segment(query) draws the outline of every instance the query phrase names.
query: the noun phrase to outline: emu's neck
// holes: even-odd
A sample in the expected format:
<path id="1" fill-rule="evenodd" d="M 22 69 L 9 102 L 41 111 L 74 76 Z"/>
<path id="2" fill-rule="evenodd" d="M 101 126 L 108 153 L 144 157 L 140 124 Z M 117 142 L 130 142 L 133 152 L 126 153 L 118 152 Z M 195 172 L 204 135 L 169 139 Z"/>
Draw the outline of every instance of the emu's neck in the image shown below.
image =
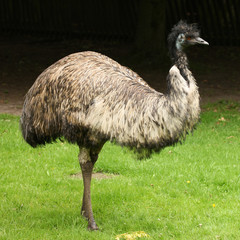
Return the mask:
<path id="1" fill-rule="evenodd" d="M 183 77 L 187 82 L 188 84 L 189 82 L 189 80 L 187 74 L 188 66 L 189 68 L 187 56 L 182 50 L 177 50 L 176 47 L 172 53 L 171 52 L 171 57 L 174 64 L 175 65 L 177 66 L 180 72 Z"/>
<path id="2" fill-rule="evenodd" d="M 180 69 L 184 69 L 188 68 L 188 60 L 186 54 L 182 51 L 177 51 L 175 52 L 174 61 L 175 65 Z"/>
<path id="3" fill-rule="evenodd" d="M 174 77 L 169 78 L 169 83 L 168 95 L 170 103 L 174 106 L 179 116 L 183 113 L 182 118 L 183 120 L 185 116 L 186 124 L 188 129 L 193 129 L 198 121 L 200 112 L 199 95 L 198 88 L 195 79 L 192 74 L 188 67 L 188 62 L 186 54 L 182 51 L 177 50 L 173 52 L 172 58 L 174 66 L 178 69 L 180 74 L 183 78 L 179 77 L 175 74 L 169 74 Z M 172 68 L 173 72 L 176 71 L 174 68 Z M 183 112 L 185 108 L 185 113 Z"/>

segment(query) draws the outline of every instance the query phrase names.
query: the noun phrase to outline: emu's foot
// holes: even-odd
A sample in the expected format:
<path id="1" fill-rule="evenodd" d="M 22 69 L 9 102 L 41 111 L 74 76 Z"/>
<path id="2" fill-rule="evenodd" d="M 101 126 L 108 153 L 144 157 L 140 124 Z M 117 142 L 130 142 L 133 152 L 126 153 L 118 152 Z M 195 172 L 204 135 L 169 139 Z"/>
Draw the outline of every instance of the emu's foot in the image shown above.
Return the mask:
<path id="1" fill-rule="evenodd" d="M 90 222 L 89 220 L 88 226 L 88 230 L 93 231 L 99 230 L 99 229 L 96 223 L 94 222 L 96 221 Z"/>
<path id="2" fill-rule="evenodd" d="M 85 210 L 81 210 L 81 213 L 83 217 L 87 220 L 88 220 L 88 230 L 92 231 L 99 230 L 99 229 L 94 219 L 94 218 L 91 220 L 90 220 L 88 215 Z"/>

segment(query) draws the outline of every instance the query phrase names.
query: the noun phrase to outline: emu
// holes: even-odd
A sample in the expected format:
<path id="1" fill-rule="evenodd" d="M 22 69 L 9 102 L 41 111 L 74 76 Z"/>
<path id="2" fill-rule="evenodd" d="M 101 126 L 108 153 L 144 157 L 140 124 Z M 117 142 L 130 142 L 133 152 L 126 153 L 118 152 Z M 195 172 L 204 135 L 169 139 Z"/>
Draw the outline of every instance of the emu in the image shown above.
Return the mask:
<path id="1" fill-rule="evenodd" d="M 102 54 L 90 51 L 75 53 L 61 59 L 42 72 L 26 95 L 20 125 L 24 139 L 33 147 L 46 144 L 62 137 L 71 143 L 78 144 L 80 150 L 79 155 L 79 160 L 82 172 L 84 189 L 81 213 L 88 221 L 88 229 L 97 231 L 98 227 L 93 216 L 90 193 L 90 186 L 93 167 L 104 144 L 108 140 L 113 141 L 123 146 L 127 146 L 136 150 L 160 151 L 161 149 L 184 139 L 187 133 L 194 129 L 199 119 L 200 109 L 198 88 L 195 80 L 188 66 L 188 61 L 184 50 L 188 45 L 201 44 L 209 45 L 200 36 L 197 24 L 188 24 L 182 20 L 173 27 L 168 37 L 169 53 L 173 64 L 167 77 L 168 89 L 166 94 L 159 93 L 148 85 L 138 74 Z"/>

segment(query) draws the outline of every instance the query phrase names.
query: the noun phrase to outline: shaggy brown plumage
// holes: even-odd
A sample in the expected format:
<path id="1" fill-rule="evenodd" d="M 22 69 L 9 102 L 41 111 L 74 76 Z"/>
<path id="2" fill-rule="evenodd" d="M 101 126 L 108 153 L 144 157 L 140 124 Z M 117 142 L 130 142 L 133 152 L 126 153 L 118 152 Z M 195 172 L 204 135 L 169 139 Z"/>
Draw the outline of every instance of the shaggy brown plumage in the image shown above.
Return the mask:
<path id="1" fill-rule="evenodd" d="M 100 141 L 113 140 L 122 145 L 158 150 L 179 140 L 185 134 L 187 130 L 191 130 L 197 121 L 199 112 L 199 108 L 188 109 L 188 103 L 199 99 L 196 84 L 191 75 L 191 87 L 187 86 L 186 82 L 181 76 L 177 68 L 173 67 L 169 74 L 169 92 L 166 96 L 149 87 L 136 73 L 105 56 L 95 52 L 81 52 L 63 58 L 45 70 L 38 78 L 26 96 L 21 122 L 25 140 L 34 147 L 40 144 L 44 144 L 63 136 L 70 142 L 82 145 L 86 144 L 95 145 Z M 194 122 L 188 120 L 190 115 L 194 116 Z"/>
<path id="2" fill-rule="evenodd" d="M 84 192 L 82 212 L 89 220 L 89 228 L 97 229 L 92 213 L 90 197 L 90 184 L 92 168 L 105 141 L 110 140 L 122 145 L 138 149 L 144 149 L 158 151 L 164 147 L 175 143 L 184 138 L 187 132 L 192 130 L 198 121 L 200 112 L 198 87 L 192 74 L 189 70 L 186 56 L 183 51 L 185 46 L 200 43 L 199 33 L 196 27 L 180 21 L 173 29 L 168 38 L 169 42 L 170 52 L 174 65 L 169 71 L 168 80 L 168 92 L 164 95 L 151 88 L 139 75 L 102 54 L 90 51 L 77 53 L 65 57 L 49 67 L 38 77 L 26 96 L 21 121 L 21 127 L 24 139 L 33 147 L 53 141 L 57 138 L 63 137 L 72 143 L 77 143 L 80 148 L 79 160 L 82 168 L 84 179 Z"/>

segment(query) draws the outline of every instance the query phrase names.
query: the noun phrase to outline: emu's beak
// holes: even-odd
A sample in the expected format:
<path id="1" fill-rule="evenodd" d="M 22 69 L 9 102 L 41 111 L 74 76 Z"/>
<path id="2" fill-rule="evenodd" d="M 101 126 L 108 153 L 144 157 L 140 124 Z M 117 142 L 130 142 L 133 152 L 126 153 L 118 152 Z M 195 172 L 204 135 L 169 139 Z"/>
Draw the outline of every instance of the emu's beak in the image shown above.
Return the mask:
<path id="1" fill-rule="evenodd" d="M 203 39 L 199 37 L 198 37 L 194 39 L 197 44 L 209 45 L 210 44 Z"/>

